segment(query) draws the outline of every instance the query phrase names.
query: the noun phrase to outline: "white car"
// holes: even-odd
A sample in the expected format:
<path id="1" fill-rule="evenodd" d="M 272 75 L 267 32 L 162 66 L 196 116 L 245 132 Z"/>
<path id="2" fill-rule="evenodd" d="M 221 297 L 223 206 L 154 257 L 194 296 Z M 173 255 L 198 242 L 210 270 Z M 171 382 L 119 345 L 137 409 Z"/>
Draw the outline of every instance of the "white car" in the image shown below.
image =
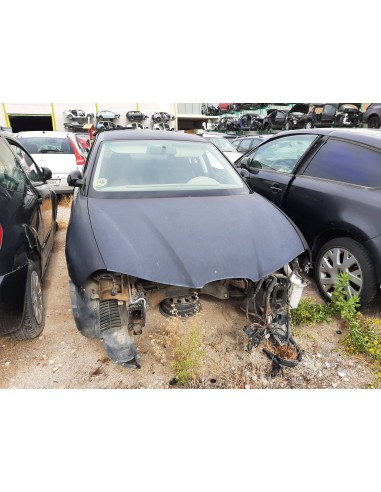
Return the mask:
<path id="1" fill-rule="evenodd" d="M 242 154 L 238 152 L 228 139 L 223 134 L 209 133 L 203 133 L 202 136 L 213 144 L 228 158 L 230 162 L 234 163 L 237 159 L 241 157 Z"/>
<path id="2" fill-rule="evenodd" d="M 91 118 L 95 117 L 93 113 L 86 113 L 85 111 L 78 109 L 68 109 L 70 110 L 65 110 L 63 113 L 65 117 L 71 120 L 80 119 L 84 119 L 89 117 Z"/>
<path id="3" fill-rule="evenodd" d="M 73 192 L 73 187 L 67 185 L 67 177 L 70 172 L 74 170 L 80 170 L 81 172 L 86 161 L 87 153 L 74 133 L 70 132 L 48 131 L 27 131 L 19 132 L 15 137 L 19 139 L 38 165 L 48 167 L 52 172 L 52 176 L 49 182 L 52 189 L 58 194 L 68 194 Z"/>

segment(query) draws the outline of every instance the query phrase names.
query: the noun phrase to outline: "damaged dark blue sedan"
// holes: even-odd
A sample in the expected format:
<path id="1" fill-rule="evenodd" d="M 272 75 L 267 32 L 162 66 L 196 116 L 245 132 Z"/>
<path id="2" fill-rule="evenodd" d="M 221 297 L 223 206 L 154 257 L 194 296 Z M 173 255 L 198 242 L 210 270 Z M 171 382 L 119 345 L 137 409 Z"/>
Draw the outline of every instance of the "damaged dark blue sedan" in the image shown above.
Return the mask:
<path id="1" fill-rule="evenodd" d="M 273 324 L 281 326 L 289 307 L 298 303 L 302 283 L 300 272 L 308 262 L 304 238 L 293 223 L 274 205 L 249 189 L 238 172 L 215 146 L 202 138 L 184 133 L 153 131 L 105 130 L 97 134 L 88 157 L 83 175 L 78 171 L 73 171 L 68 178 L 69 185 L 76 187 L 67 237 L 66 250 L 73 312 L 77 327 L 84 336 L 101 339 L 109 356 L 116 362 L 126 367 L 140 367 L 140 358 L 133 336 L 141 334 L 145 323 L 149 321 L 149 310 L 158 308 L 164 316 L 193 316 L 199 309 L 203 294 L 222 299 L 241 296 L 243 309 L 258 316 L 266 326 Z"/>

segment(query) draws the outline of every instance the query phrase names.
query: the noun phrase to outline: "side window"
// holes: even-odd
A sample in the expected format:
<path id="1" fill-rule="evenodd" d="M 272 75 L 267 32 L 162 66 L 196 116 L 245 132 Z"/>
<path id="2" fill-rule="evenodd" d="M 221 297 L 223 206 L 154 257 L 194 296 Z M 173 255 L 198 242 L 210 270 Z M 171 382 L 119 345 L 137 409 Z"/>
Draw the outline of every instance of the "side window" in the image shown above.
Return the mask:
<path id="1" fill-rule="evenodd" d="M 358 145 L 332 139 L 327 141 L 312 160 L 303 174 L 308 176 L 315 177 L 352 184 L 369 187 L 381 187 L 381 154 L 377 152 Z"/>
<path id="2" fill-rule="evenodd" d="M 335 115 L 336 111 L 336 107 L 332 105 L 328 104 L 324 106 L 324 113 L 329 116 L 331 116 Z"/>
<path id="3" fill-rule="evenodd" d="M 19 147 L 10 142 L 8 142 L 11 148 L 16 155 L 21 166 L 33 184 L 43 184 L 43 177 L 41 171 L 31 157 Z"/>
<path id="4" fill-rule="evenodd" d="M 292 135 L 275 140 L 263 145 L 252 153 L 249 167 L 255 169 L 260 169 L 271 170 L 286 173 L 292 173 L 296 167 L 301 158 L 316 139 L 318 135 Z"/>
<path id="5" fill-rule="evenodd" d="M 247 152 L 251 147 L 252 140 L 250 139 L 243 139 L 239 147 L 239 151 L 242 152 Z"/>
<path id="6" fill-rule="evenodd" d="M 11 191 L 23 191 L 26 183 L 26 178 L 22 170 L 17 163 L 16 157 L 12 152 L 9 147 L 4 140 L 0 136 L 0 184 L 6 188 Z"/>

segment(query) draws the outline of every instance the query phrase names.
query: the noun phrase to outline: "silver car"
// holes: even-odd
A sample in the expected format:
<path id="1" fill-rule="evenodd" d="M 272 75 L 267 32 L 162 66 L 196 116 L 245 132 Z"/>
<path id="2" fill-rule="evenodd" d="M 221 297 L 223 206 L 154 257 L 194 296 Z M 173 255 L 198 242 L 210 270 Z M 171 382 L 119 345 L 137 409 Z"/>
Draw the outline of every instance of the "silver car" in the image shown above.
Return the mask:
<path id="1" fill-rule="evenodd" d="M 67 177 L 70 172 L 74 170 L 82 170 L 86 161 L 87 153 L 74 133 L 70 132 L 48 131 L 28 131 L 18 133 L 16 136 L 40 167 L 48 167 L 52 172 L 52 176 L 49 182 L 52 189 L 58 194 L 68 194 L 73 192 L 73 187 L 67 185 Z"/>
<path id="2" fill-rule="evenodd" d="M 120 114 L 117 114 L 112 111 L 108 110 L 103 110 L 97 112 L 96 116 L 98 120 L 109 119 L 118 119 L 120 116 Z"/>

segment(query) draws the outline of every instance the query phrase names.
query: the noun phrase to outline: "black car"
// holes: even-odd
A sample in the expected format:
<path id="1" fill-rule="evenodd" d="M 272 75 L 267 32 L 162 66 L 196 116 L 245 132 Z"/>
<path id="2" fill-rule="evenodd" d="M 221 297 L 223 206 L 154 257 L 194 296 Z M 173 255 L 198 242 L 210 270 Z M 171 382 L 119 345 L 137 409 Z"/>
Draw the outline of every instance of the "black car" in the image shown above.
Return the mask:
<path id="1" fill-rule="evenodd" d="M 292 297 L 292 275 L 299 270 L 294 259 L 305 252 L 306 245 L 301 234 L 282 212 L 258 194 L 252 194 L 238 172 L 218 149 L 204 138 L 184 133 L 148 130 L 139 132 L 118 130 L 96 134 L 83 174 L 73 170 L 67 181 L 76 189 L 67 235 L 66 252 L 73 312 L 77 327 L 84 336 L 101 339 L 108 354 L 114 361 L 126 367 L 140 367 L 140 359 L 133 335 L 139 334 L 150 317 L 150 309 L 158 308 L 162 315 L 180 317 L 191 316 L 201 309 L 200 296 L 207 295 L 223 300 L 232 297 L 243 302 L 242 308 L 260 313 L 267 325 L 276 319 L 282 323 Z M 284 273 L 273 274 L 288 264 Z"/>
<path id="2" fill-rule="evenodd" d="M 238 119 L 238 123 L 241 130 L 248 131 L 252 130 L 255 131 L 259 131 L 262 129 L 263 125 L 263 119 L 259 114 L 253 113 L 245 113 L 245 114 L 239 117 Z"/>
<path id="3" fill-rule="evenodd" d="M 52 249 L 56 228 L 57 199 L 55 194 L 46 182 L 53 175 L 48 168 L 39 168 L 32 158 L 18 140 L 6 133 L 0 133 L 0 335 L 8 335 L 17 340 L 34 338 L 40 334 L 45 325 L 45 309 L 43 300 L 41 280 L 46 270 Z"/>
<path id="4" fill-rule="evenodd" d="M 84 130 L 83 125 L 84 127 L 84 124 L 77 121 L 70 121 L 72 122 L 64 123 L 64 128 L 69 131 L 76 132 L 76 131 L 81 132 L 85 131 Z"/>
<path id="5" fill-rule="evenodd" d="M 237 118 L 231 117 L 225 117 L 227 116 L 220 118 L 215 124 L 215 129 L 217 130 L 238 131 L 240 130 L 240 125 Z"/>
<path id="6" fill-rule="evenodd" d="M 310 246 L 315 269 L 315 278 L 320 291 L 328 300 L 332 294 L 337 275 L 341 272 L 347 272 L 350 277 L 349 295 L 359 294 L 363 306 L 369 304 L 377 293 L 381 280 L 381 135 L 378 130 L 313 129 L 285 132 L 272 138 L 236 161 L 236 166 L 240 167 L 250 187 L 270 200 L 287 214 L 301 230 Z"/>
<path id="7" fill-rule="evenodd" d="M 380 128 L 381 124 L 381 103 L 372 103 L 367 106 L 367 107 L 365 111 L 362 115 L 362 124 L 367 125 L 368 128 L 376 128 L 376 129 Z"/>
<path id="8" fill-rule="evenodd" d="M 241 153 L 243 154 L 256 147 L 265 141 L 272 137 L 272 135 L 252 135 L 250 136 L 246 136 L 238 137 L 231 141 L 232 145 L 236 148 L 237 152 Z"/>
<path id="9" fill-rule="evenodd" d="M 148 116 L 148 115 L 143 114 L 141 111 L 129 111 L 126 113 L 126 117 L 129 121 L 134 122 L 142 122 L 149 117 Z"/>
<path id="10" fill-rule="evenodd" d="M 304 128 L 305 122 L 305 117 L 310 111 L 310 104 L 299 103 L 292 106 L 287 115 L 285 125 L 285 129 L 288 130 L 295 129 Z"/>
<path id="11" fill-rule="evenodd" d="M 298 124 L 293 125 L 293 127 L 310 129 L 311 128 L 326 128 L 334 126 L 341 127 L 355 127 L 361 125 L 361 118 L 360 103 L 330 103 L 320 104 L 314 103 L 309 105 L 308 112 L 298 118 Z"/>
<path id="12" fill-rule="evenodd" d="M 251 110 L 257 109 L 264 108 L 269 105 L 267 104 L 269 103 L 231 103 L 230 108 L 231 111 Z"/>
<path id="13" fill-rule="evenodd" d="M 268 132 L 272 130 L 281 130 L 285 128 L 287 117 L 288 111 L 286 110 L 272 109 L 268 109 L 266 115 L 263 119 L 262 127 L 263 131 Z"/>

